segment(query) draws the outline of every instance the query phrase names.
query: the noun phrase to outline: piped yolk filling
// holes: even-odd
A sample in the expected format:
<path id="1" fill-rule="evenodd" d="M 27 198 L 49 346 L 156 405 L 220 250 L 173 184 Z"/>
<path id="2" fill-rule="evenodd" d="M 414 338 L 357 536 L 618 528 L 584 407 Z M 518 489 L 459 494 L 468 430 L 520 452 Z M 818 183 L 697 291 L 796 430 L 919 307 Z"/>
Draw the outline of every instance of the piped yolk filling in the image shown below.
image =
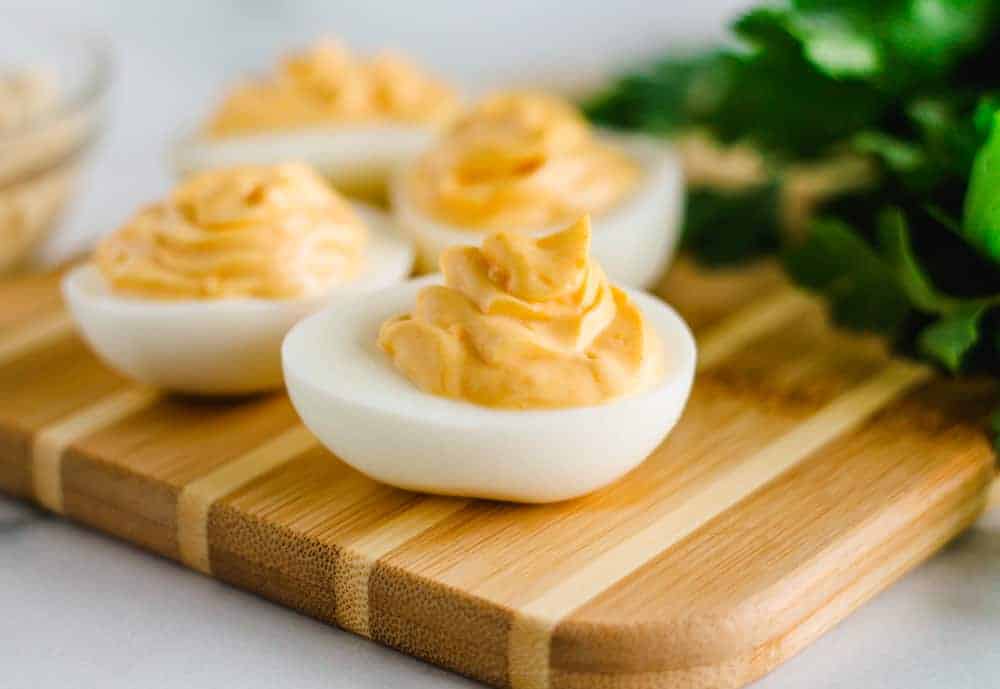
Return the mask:
<path id="1" fill-rule="evenodd" d="M 643 389 L 662 373 L 661 342 L 627 294 L 609 282 L 600 266 L 589 257 L 590 223 L 586 217 L 564 231 L 536 240 L 519 233 L 497 232 L 486 239 L 481 248 L 463 246 L 447 249 L 440 259 L 445 285 L 428 286 L 419 292 L 412 312 L 385 322 L 379 332 L 378 343 L 404 375 L 425 392 L 490 407 L 516 409 L 558 408 L 595 405 Z"/>
<path id="2" fill-rule="evenodd" d="M 323 40 L 308 49 L 285 58 L 273 76 L 246 82 L 231 91 L 207 124 L 207 132 L 212 138 L 322 126 L 332 124 L 396 121 L 429 124 L 440 124 L 452 118 L 459 107 L 458 97 L 450 87 L 428 75 L 402 57 L 388 52 L 367 60 L 351 54 L 343 44 L 332 40 Z"/>
<path id="3" fill-rule="evenodd" d="M 301 163 L 270 166 L 247 166 L 215 170 L 190 177 L 164 201 L 144 208 L 119 230 L 100 243 L 94 258 L 100 271 L 115 293 L 160 299 L 211 299 L 241 297 L 280 299 L 319 296 L 335 285 L 352 280 L 363 268 L 367 229 L 348 203 L 331 190 L 317 173 Z"/>
<path id="4" fill-rule="evenodd" d="M 571 104 L 548 95 L 516 92 L 490 97 L 456 122 L 438 144 L 419 159 L 405 178 L 406 194 L 425 215 L 465 230 L 540 229 L 568 224 L 582 215 L 604 213 L 629 195 L 638 182 L 639 168 L 628 156 L 598 140 L 578 111 Z"/>

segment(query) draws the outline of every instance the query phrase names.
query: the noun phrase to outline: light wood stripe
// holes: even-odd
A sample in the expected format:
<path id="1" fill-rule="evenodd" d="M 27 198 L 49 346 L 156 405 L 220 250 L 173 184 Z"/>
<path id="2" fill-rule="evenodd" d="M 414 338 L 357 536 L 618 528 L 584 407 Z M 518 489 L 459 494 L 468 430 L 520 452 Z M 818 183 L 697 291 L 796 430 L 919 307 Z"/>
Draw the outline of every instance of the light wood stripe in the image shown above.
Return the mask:
<path id="1" fill-rule="evenodd" d="M 782 289 L 778 293 L 762 299 L 727 317 L 698 337 L 698 369 L 701 370 L 714 365 L 741 350 L 754 339 L 767 333 L 787 320 L 814 305 L 814 301 L 804 293 L 790 289 Z"/>
<path id="2" fill-rule="evenodd" d="M 67 312 L 61 310 L 34 321 L 24 327 L 14 326 L 11 331 L 0 334 L 0 366 L 34 349 L 68 334 L 73 330 L 72 320 Z"/>
<path id="3" fill-rule="evenodd" d="M 68 446 L 75 441 L 109 426 L 153 404 L 161 396 L 156 390 L 146 387 L 133 387 L 109 395 L 93 404 L 38 431 L 34 438 L 32 452 L 32 473 L 35 495 L 40 504 L 57 513 L 64 513 L 62 481 L 62 459 Z"/>
<path id="4" fill-rule="evenodd" d="M 189 566 L 208 575 L 212 574 L 207 533 L 209 512 L 214 503 L 258 477 L 292 460 L 318 445 L 318 441 L 303 425 L 297 425 L 236 459 L 223 465 L 206 475 L 186 485 L 179 494 L 177 504 L 177 535 L 179 552 L 182 561 Z"/>
<path id="5" fill-rule="evenodd" d="M 378 560 L 456 513 L 468 505 L 471 501 L 463 499 L 438 497 L 428 497 L 421 499 L 415 504 L 348 546 L 338 562 L 334 579 L 338 624 L 348 630 L 366 637 L 370 637 L 369 585 L 371 574 Z"/>
<path id="6" fill-rule="evenodd" d="M 797 427 L 714 480 L 691 499 L 593 560 L 558 584 L 519 609 L 511 628 L 508 653 L 510 684 L 515 689 L 545 689 L 549 687 L 551 633 L 562 619 L 719 515 L 798 464 L 817 450 L 861 423 L 909 389 L 931 377 L 931 368 L 905 362 L 892 362 L 871 380 L 838 397 Z"/>

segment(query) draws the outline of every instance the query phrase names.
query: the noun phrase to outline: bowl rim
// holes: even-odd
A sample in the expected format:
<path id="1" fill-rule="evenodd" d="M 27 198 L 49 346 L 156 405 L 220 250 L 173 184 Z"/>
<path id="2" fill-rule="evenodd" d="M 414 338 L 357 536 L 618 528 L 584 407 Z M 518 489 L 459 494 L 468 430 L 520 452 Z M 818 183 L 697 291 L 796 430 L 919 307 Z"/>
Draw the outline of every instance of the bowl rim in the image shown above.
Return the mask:
<path id="1" fill-rule="evenodd" d="M 15 13 L 11 19 L 11 24 L 15 26 L 24 25 L 38 31 L 45 31 L 77 44 L 89 63 L 85 66 L 86 74 L 81 84 L 75 89 L 60 95 L 56 103 L 37 115 L 9 129 L 0 130 L 0 145 L 16 141 L 87 108 L 101 99 L 108 90 L 114 73 L 114 58 L 110 41 L 104 36 L 96 32 L 75 30 L 59 24 L 50 25 L 37 16 L 21 16 Z"/>

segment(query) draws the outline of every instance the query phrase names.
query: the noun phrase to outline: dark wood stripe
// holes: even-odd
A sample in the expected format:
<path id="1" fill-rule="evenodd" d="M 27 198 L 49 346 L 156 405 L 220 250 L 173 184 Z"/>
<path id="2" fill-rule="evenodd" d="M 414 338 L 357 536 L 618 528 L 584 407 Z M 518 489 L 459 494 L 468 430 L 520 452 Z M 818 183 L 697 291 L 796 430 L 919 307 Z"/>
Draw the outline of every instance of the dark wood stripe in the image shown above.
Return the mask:
<path id="1" fill-rule="evenodd" d="M 155 529 L 164 531 L 149 538 L 167 548 L 160 553 L 177 559 L 176 516 L 177 495 L 183 486 L 244 453 L 294 425 L 299 420 L 285 397 L 268 397 L 234 401 L 196 401 L 167 398 L 138 413 L 74 443 L 66 450 L 62 468 L 66 515 L 99 528 L 132 530 L 143 524 L 156 524 Z M 111 523 L 104 517 L 109 508 L 122 513 Z"/>

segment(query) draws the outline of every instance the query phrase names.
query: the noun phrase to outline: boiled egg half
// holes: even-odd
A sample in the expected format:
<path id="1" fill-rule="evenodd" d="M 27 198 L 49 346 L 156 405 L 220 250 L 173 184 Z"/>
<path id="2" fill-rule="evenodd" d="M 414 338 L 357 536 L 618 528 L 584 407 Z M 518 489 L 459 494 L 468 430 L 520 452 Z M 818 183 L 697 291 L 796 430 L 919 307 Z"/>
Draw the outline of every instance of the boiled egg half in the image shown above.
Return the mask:
<path id="1" fill-rule="evenodd" d="M 400 226 L 410 233 L 418 245 L 418 267 L 426 273 L 436 269 L 439 256 L 447 247 L 476 242 L 497 229 L 514 230 L 536 236 L 547 234 L 586 213 L 593 220 L 593 253 L 612 279 L 631 287 L 648 288 L 654 285 L 670 261 L 679 239 L 683 186 L 681 168 L 672 148 L 657 139 L 594 132 L 574 106 L 556 97 L 536 92 L 503 92 L 486 98 L 457 120 L 428 150 L 395 173 L 390 192 L 393 210 Z"/>
<path id="2" fill-rule="evenodd" d="M 100 244 L 92 261 L 71 271 L 62 282 L 64 298 L 84 338 L 107 364 L 133 379 L 169 390 L 193 394 L 234 395 L 276 388 L 281 386 L 280 343 L 295 322 L 323 307 L 332 295 L 356 295 L 400 282 L 409 275 L 414 256 L 411 244 L 382 212 L 347 203 L 313 170 L 302 163 L 217 169 L 195 175 L 176 188 L 167 199 L 143 209 Z"/>
<path id="3" fill-rule="evenodd" d="M 339 42 L 327 39 L 285 58 L 272 76 L 249 80 L 233 88 L 202 128 L 179 142 L 171 152 L 171 164 L 180 176 L 208 168 L 241 164 L 271 164 L 289 160 L 304 160 L 315 167 L 342 192 L 366 198 L 383 198 L 390 171 L 426 147 L 440 127 L 455 115 L 460 105 L 455 91 L 401 56 L 386 52 L 371 58 L 357 56 Z"/>
<path id="4" fill-rule="evenodd" d="M 665 303 L 643 292 L 615 287 L 589 254 L 590 228 L 585 219 L 560 232 L 540 238 L 502 232 L 488 236 L 481 247 L 449 247 L 442 255 L 443 274 L 427 276 L 371 294 L 363 301 L 340 300 L 292 328 L 283 345 L 282 356 L 289 396 L 304 422 L 333 453 L 366 475 L 401 488 L 443 494 L 537 503 L 573 498 L 609 484 L 642 462 L 662 441 L 681 415 L 691 388 L 696 358 L 695 342 L 683 320 Z"/>

